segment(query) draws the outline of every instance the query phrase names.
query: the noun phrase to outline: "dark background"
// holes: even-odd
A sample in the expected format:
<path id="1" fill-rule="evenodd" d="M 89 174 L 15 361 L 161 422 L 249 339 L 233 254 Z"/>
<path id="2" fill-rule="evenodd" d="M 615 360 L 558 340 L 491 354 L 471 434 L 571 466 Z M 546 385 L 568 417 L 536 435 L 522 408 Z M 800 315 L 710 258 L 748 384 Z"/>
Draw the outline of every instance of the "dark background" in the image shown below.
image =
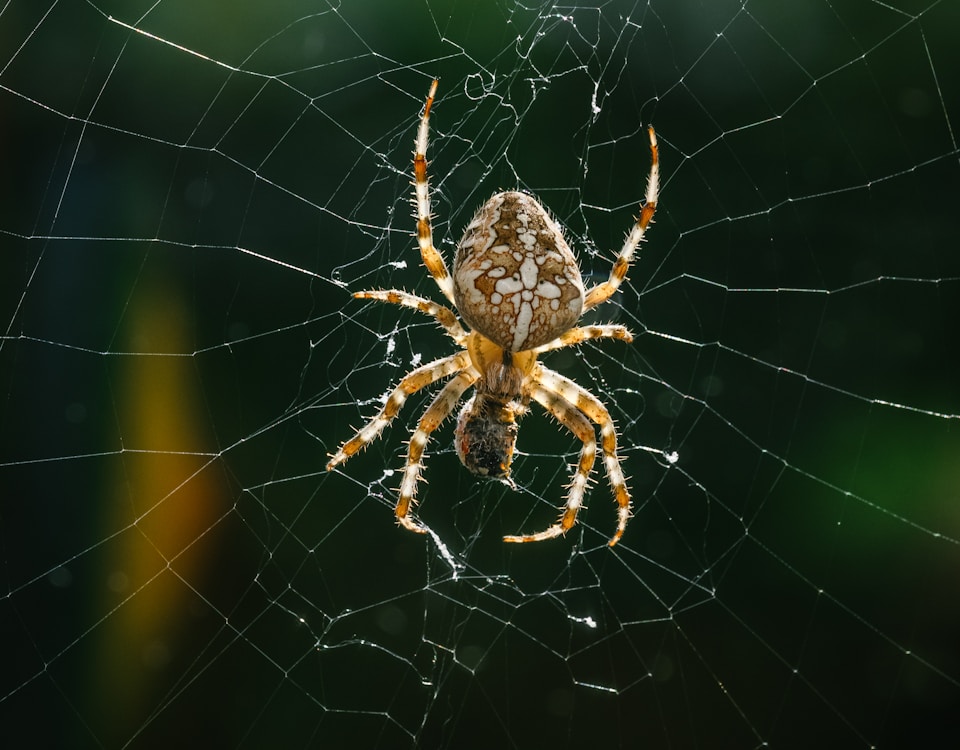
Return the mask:
<path id="1" fill-rule="evenodd" d="M 599 7 L 448 3 L 17 2 L 0 12 L 0 265 L 0 639 L 0 731 L 9 747 L 280 747 L 923 747 L 956 738 L 960 546 L 959 332 L 957 3 L 608 2 Z M 592 319 L 627 324 L 638 337 L 550 355 L 549 363 L 601 396 L 617 420 L 636 513 L 617 549 L 604 547 L 616 521 L 604 478 L 598 475 L 579 526 L 562 541 L 508 548 L 499 537 L 548 525 L 578 448 L 536 409 L 521 428 L 514 491 L 477 481 L 458 465 L 447 424 L 432 443 L 419 513 L 445 545 L 398 530 L 391 516 L 407 434 L 430 395 L 412 397 L 391 431 L 333 475 L 323 472 L 326 455 L 377 409 L 380 396 L 413 365 L 449 353 L 450 343 L 427 318 L 395 307 L 352 301 L 351 290 L 394 286 L 441 299 L 418 260 L 410 204 L 411 152 L 418 118 L 431 78 L 440 77 L 430 152 L 437 240 L 447 259 L 472 212 L 498 188 L 534 191 L 565 226 L 591 281 L 605 277 L 644 191 L 647 123 L 659 132 L 664 185 L 656 221 L 621 293 Z"/>

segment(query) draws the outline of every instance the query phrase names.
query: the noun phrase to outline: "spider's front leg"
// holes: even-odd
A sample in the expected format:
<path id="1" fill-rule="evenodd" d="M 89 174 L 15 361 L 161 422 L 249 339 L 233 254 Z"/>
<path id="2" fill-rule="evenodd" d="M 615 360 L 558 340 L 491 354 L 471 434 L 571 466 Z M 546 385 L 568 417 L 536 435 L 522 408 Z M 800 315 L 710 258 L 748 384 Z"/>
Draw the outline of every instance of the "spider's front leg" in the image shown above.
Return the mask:
<path id="1" fill-rule="evenodd" d="M 453 311 L 428 299 L 399 290 L 368 290 L 353 293 L 354 297 L 360 299 L 372 299 L 415 309 L 436 319 L 450 337 L 457 343 L 462 345 L 466 339 L 467 335 Z"/>
<path id="2" fill-rule="evenodd" d="M 436 282 L 441 291 L 450 302 L 454 302 L 453 280 L 441 255 L 434 245 L 431 221 L 431 209 L 427 169 L 426 153 L 428 144 L 429 126 L 429 118 L 439 82 L 434 80 L 429 90 L 415 143 L 414 168 L 414 200 L 417 218 L 417 238 L 424 264 Z"/>
<path id="3" fill-rule="evenodd" d="M 657 206 L 659 190 L 659 167 L 658 146 L 654 128 L 648 127 L 651 155 L 651 165 L 647 180 L 645 201 L 640 214 L 624 243 L 611 271 L 608 280 L 591 288 L 586 293 L 583 310 L 588 310 L 608 300 L 617 290 L 625 278 L 631 261 L 637 248 L 642 240 L 649 225 L 652 221 Z"/>
<path id="4" fill-rule="evenodd" d="M 565 332 L 555 339 L 531 351 L 538 355 L 550 351 L 580 344 L 586 341 L 601 338 L 610 338 L 632 343 L 633 335 L 626 327 L 616 324 L 601 324 L 603 325 L 586 326 L 573 328 Z"/>

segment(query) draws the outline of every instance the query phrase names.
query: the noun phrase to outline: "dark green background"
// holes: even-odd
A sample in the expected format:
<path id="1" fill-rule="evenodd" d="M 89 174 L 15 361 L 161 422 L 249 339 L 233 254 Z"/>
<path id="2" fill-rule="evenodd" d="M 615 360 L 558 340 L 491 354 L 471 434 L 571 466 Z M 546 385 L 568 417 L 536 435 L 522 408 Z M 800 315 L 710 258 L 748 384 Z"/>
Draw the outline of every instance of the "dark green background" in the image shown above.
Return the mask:
<path id="1" fill-rule="evenodd" d="M 599 8 L 457 3 L 17 2 L 0 13 L 0 243 L 0 638 L 0 728 L 11 747 L 761 747 L 927 747 L 953 734 L 960 689 L 957 577 L 960 566 L 959 331 L 957 2 L 882 5 L 864 2 L 608 2 Z M 461 565 L 457 579 L 432 540 L 399 531 L 391 515 L 407 431 L 428 397 L 414 396 L 385 438 L 330 476 L 324 458 L 368 416 L 415 356 L 442 357 L 451 345 L 431 322 L 406 310 L 350 300 L 353 289 L 394 286 L 441 298 L 418 262 L 410 213 L 410 160 L 417 118 L 431 78 L 440 77 L 430 153 L 438 241 L 447 258 L 474 209 L 498 188 L 534 191 L 564 224 L 591 280 L 603 277 L 643 194 L 647 123 L 659 131 L 664 182 L 658 216 L 622 293 L 595 318 L 627 324 L 638 337 L 551 355 L 548 362 L 603 397 L 617 421 L 637 512 L 616 551 L 603 546 L 616 521 L 600 476 L 576 531 L 550 544 L 504 547 L 499 536 L 543 527 L 553 518 L 576 446 L 537 410 L 522 425 L 514 491 L 476 481 L 457 464 L 446 425 L 432 445 L 421 513 Z M 185 382 L 181 405 L 160 398 L 166 382 Z M 171 410 L 182 423 L 170 434 L 157 427 Z"/>

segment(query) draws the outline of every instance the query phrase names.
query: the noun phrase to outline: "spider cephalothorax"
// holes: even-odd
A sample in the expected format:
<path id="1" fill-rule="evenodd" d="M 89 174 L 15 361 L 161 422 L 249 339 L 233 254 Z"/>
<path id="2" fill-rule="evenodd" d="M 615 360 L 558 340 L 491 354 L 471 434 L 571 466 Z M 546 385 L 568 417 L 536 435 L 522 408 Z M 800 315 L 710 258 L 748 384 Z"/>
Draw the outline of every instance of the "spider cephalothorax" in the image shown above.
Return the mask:
<path id="1" fill-rule="evenodd" d="M 405 528 L 422 533 L 426 530 L 411 516 L 426 442 L 471 386 L 476 390 L 460 412 L 455 432 L 456 451 L 462 463 L 474 474 L 509 481 L 519 419 L 533 399 L 584 443 L 560 519 L 539 533 L 503 537 L 508 542 L 538 541 L 562 535 L 575 524 L 597 452 L 594 424 L 599 425 L 605 469 L 618 506 L 618 525 L 609 545 L 619 542 L 630 515 L 630 497 L 617 453 L 617 436 L 610 414 L 600 400 L 568 378 L 541 365 L 538 355 L 595 338 L 612 338 L 630 342 L 633 336 L 621 325 L 575 326 L 583 312 L 608 300 L 624 280 L 631 259 L 653 217 L 658 197 L 659 171 L 657 144 L 653 128 L 648 129 L 652 161 L 647 181 L 645 203 L 614 264 L 608 280 L 585 290 L 576 258 L 564 238 L 561 228 L 534 197 L 513 190 L 496 194 L 483 205 L 467 227 L 456 251 L 452 277 L 433 243 L 426 159 L 429 117 L 438 84 L 432 83 L 418 131 L 414 163 L 418 240 L 424 262 L 440 289 L 471 329 L 468 333 L 450 308 L 399 290 L 357 292 L 353 296 L 411 307 L 434 317 L 462 350 L 409 372 L 391 393 L 380 413 L 332 455 L 326 469 L 334 469 L 376 438 L 398 412 L 407 396 L 444 378 L 451 377 L 424 412 L 411 438 L 396 510 L 397 519 Z"/>

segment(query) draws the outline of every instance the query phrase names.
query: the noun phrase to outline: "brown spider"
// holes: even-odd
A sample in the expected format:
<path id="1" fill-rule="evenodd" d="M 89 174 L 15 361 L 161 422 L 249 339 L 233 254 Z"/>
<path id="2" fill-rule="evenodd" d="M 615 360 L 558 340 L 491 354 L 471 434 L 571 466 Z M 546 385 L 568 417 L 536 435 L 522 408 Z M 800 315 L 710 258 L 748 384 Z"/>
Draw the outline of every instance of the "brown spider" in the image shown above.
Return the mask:
<path id="1" fill-rule="evenodd" d="M 472 385 L 476 391 L 460 412 L 455 432 L 456 449 L 461 462 L 474 474 L 509 481 L 519 420 L 533 398 L 584 443 L 561 516 L 553 525 L 538 533 L 503 537 L 506 542 L 540 541 L 561 535 L 574 526 L 597 454 L 594 423 L 600 427 L 604 466 L 618 506 L 618 525 L 608 545 L 619 542 L 630 516 L 630 496 L 618 457 L 616 429 L 607 409 L 594 395 L 536 360 L 540 354 L 593 339 L 610 338 L 632 342 L 630 331 L 619 325 L 575 326 L 583 312 L 607 301 L 623 282 L 631 260 L 655 213 L 659 186 L 658 147 L 653 127 L 648 128 L 652 159 L 643 207 L 613 266 L 609 279 L 585 291 L 578 264 L 558 225 L 534 197 L 515 191 L 494 194 L 476 213 L 457 247 L 452 276 L 433 242 L 426 156 L 430 113 L 438 83 L 432 81 L 417 134 L 414 167 L 418 241 L 425 267 L 471 329 L 468 333 L 450 308 L 402 291 L 360 291 L 352 295 L 413 308 L 433 317 L 462 350 L 413 370 L 403 378 L 388 397 L 382 411 L 332 454 L 326 470 L 332 470 L 375 439 L 397 414 L 408 396 L 448 376 L 453 376 L 438 393 L 421 418 L 409 442 L 407 458 L 395 513 L 401 526 L 421 534 L 427 530 L 411 516 L 427 441 Z"/>

